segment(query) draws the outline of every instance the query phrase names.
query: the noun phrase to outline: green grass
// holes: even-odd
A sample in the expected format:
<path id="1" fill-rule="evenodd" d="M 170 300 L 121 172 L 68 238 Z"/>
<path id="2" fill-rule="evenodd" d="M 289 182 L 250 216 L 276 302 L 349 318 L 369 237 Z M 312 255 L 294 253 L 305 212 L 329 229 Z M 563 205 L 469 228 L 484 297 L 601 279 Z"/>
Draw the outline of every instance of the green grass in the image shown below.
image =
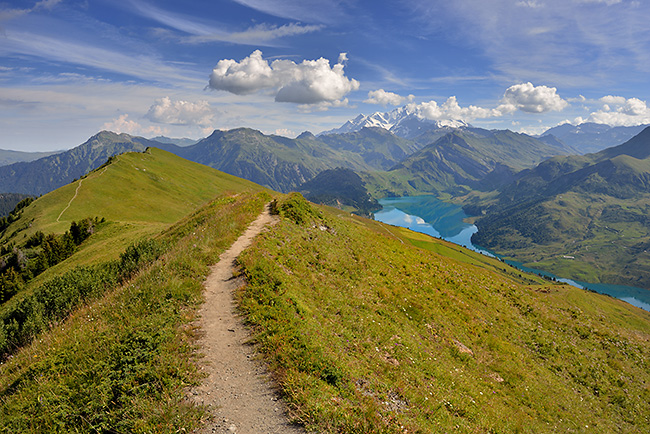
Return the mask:
<path id="1" fill-rule="evenodd" d="M 534 277 L 521 277 L 522 285 L 498 268 L 503 264 L 461 252 L 438 242 L 427 243 L 418 235 L 403 237 L 407 232 L 319 207 L 320 216 L 299 224 L 287 218 L 257 239 L 253 247 L 239 258 L 249 284 L 239 295 L 241 307 L 290 405 L 294 419 L 316 432 L 395 433 L 457 432 L 461 433 L 644 432 L 650 422 L 650 314 L 614 299 L 567 286 L 533 283 Z M 436 254 L 435 249 L 444 255 L 453 252 L 455 259 Z"/>
<path id="2" fill-rule="evenodd" d="M 208 268 L 261 211 L 270 197 L 266 193 L 256 194 L 247 193 L 238 195 L 226 194 L 174 225 L 156 239 L 167 247 L 167 252 L 123 285 L 88 303 L 65 320 L 53 325 L 53 329 L 0 365 L 0 432 L 42 433 L 47 432 L 103 432 L 166 433 L 189 432 L 200 425 L 206 410 L 186 400 L 187 387 L 198 382 L 201 377 L 197 370 L 193 320 L 197 308 L 202 300 L 202 281 L 208 273 Z"/>
<path id="3" fill-rule="evenodd" d="M 126 153 L 113 158 L 110 163 L 92 172 L 79 181 L 74 182 L 39 198 L 24 210 L 20 219 L 11 225 L 0 240 L 1 244 L 13 242 L 20 246 L 36 231 L 62 233 L 68 229 L 71 222 L 88 217 L 103 217 L 109 221 L 80 246 L 78 252 L 67 260 L 50 268 L 28 284 L 25 293 L 29 293 L 36 287 L 54 276 L 60 275 L 78 266 L 87 266 L 117 259 L 120 253 L 136 240 L 156 236 L 175 222 L 199 208 L 217 195 L 227 191 L 232 192 L 262 191 L 264 187 L 218 171 L 206 166 L 191 162 L 156 148 L 151 148 L 145 153 Z"/>
<path id="4" fill-rule="evenodd" d="M 132 229 L 143 235 L 143 227 L 147 225 L 149 234 L 155 234 L 204 204 L 219 193 L 225 191 L 261 190 L 260 186 L 199 164 L 188 161 L 156 148 L 151 148 L 145 153 L 129 153 L 118 156 L 108 165 L 91 172 L 80 181 L 74 182 L 41 197 L 24 210 L 22 218 L 8 229 L 1 241 L 5 242 L 10 240 L 20 242 L 39 230 L 45 233 L 63 233 L 72 222 L 88 217 L 104 217 L 110 222 L 118 222 L 122 224 L 121 228 L 127 233 Z"/>
<path id="5" fill-rule="evenodd" d="M 513 214 L 513 219 L 506 222 L 495 220 L 483 225 L 479 222 L 479 243 L 484 244 L 503 255 L 514 259 L 529 267 L 548 271 L 560 276 L 587 282 L 619 284 L 648 288 L 650 284 L 650 231 L 647 224 L 647 216 L 650 209 L 650 198 L 642 197 L 632 201 L 605 195 L 587 195 L 577 192 L 569 192 L 549 199 L 534 207 L 530 207 Z M 574 257 L 569 260 L 565 256 Z"/>

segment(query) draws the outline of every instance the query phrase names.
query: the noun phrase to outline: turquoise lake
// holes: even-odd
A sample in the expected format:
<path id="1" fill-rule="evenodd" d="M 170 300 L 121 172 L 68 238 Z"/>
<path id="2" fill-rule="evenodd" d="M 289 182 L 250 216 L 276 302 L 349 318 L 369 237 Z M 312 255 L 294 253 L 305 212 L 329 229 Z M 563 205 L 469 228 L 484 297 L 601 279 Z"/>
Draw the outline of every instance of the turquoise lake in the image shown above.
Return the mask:
<path id="1" fill-rule="evenodd" d="M 490 252 L 472 244 L 471 236 L 478 231 L 476 226 L 463 222 L 467 216 L 460 206 L 444 202 L 432 196 L 422 196 L 408 197 L 388 198 L 379 201 L 383 209 L 375 213 L 375 220 L 385 223 L 406 228 L 435 237 L 439 237 L 446 240 L 490 256 L 496 256 Z M 504 261 L 524 271 L 545 275 L 575 286 L 615 297 L 627 302 L 644 310 L 650 311 L 650 290 L 628 286 L 581 282 L 560 277 L 544 271 L 525 267 L 520 263 L 508 260 Z"/>

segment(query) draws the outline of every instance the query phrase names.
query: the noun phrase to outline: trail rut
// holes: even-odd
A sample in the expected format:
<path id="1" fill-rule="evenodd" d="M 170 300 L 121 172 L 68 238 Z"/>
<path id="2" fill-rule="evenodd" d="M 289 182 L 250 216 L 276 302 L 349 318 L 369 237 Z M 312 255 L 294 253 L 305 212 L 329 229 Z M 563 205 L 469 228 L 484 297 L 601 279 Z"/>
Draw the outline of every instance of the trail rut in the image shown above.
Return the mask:
<path id="1" fill-rule="evenodd" d="M 200 310 L 200 326 L 203 333 L 199 341 L 202 351 L 205 355 L 201 362 L 202 368 L 208 375 L 204 381 L 194 392 L 196 401 L 208 405 L 214 417 L 203 429 L 196 432 L 201 434 L 224 433 L 237 433 L 246 434 L 305 433 L 303 429 L 289 423 L 285 405 L 273 390 L 270 379 L 262 363 L 256 359 L 255 349 L 246 343 L 250 336 L 235 308 L 233 293 L 243 282 L 239 279 L 232 278 L 234 261 L 239 254 L 252 243 L 254 237 L 262 231 L 265 226 L 275 222 L 267 208 L 220 258 L 219 262 L 211 268 L 211 272 L 204 284 L 206 301 Z"/>

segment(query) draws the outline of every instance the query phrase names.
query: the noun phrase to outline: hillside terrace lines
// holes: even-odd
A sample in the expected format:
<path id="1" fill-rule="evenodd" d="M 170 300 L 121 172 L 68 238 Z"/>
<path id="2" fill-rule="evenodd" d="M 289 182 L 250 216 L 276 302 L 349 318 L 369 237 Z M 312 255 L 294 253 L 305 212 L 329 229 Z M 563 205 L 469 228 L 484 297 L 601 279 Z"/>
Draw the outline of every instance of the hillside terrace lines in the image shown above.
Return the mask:
<path id="1" fill-rule="evenodd" d="M 73 202 L 76 198 L 78 194 L 80 188 L 84 179 L 85 178 L 81 178 L 73 196 L 70 200 L 67 205 L 61 212 L 58 217 L 57 216 L 56 222 L 60 222 L 60 219 L 64 213 L 68 210 Z M 104 169 L 98 176 L 98 177 L 102 175 L 108 168 L 108 166 L 104 168 Z"/>

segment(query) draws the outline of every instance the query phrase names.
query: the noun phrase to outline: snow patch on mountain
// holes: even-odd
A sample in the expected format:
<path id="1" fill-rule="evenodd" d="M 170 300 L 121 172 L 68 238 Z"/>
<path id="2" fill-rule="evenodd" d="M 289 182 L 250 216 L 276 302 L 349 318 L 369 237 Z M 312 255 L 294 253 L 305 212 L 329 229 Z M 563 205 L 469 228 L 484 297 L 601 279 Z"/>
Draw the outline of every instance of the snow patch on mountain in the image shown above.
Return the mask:
<path id="1" fill-rule="evenodd" d="M 471 126 L 463 120 L 431 120 L 424 117 L 416 110 L 408 106 L 404 106 L 385 113 L 377 112 L 370 115 L 365 115 L 361 114 L 355 118 L 346 122 L 341 127 L 322 132 L 318 135 L 337 134 L 346 133 L 358 131 L 366 127 L 379 127 L 387 130 L 398 136 L 406 138 L 413 138 L 427 131 L 443 128 L 467 128 Z"/>

